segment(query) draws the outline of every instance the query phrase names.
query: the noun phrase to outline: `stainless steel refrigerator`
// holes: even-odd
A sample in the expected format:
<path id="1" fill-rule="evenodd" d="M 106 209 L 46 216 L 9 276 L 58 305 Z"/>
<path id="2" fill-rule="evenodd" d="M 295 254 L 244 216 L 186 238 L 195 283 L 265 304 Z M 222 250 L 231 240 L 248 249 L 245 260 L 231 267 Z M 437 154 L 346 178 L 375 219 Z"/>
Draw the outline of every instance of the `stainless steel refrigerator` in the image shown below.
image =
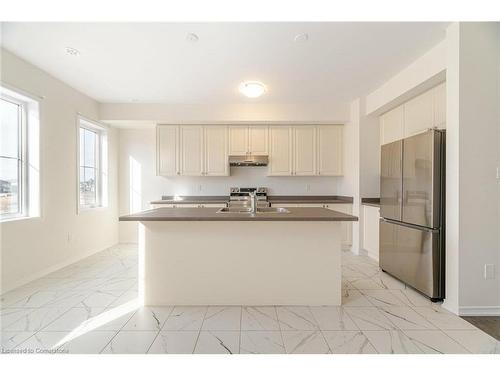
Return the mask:
<path id="1" fill-rule="evenodd" d="M 417 135 L 384 145 L 381 149 L 380 213 L 379 260 L 381 269 L 399 279 L 434 300 L 444 299 L 444 272 L 445 250 L 444 236 L 445 214 L 445 131 L 432 129 Z"/>

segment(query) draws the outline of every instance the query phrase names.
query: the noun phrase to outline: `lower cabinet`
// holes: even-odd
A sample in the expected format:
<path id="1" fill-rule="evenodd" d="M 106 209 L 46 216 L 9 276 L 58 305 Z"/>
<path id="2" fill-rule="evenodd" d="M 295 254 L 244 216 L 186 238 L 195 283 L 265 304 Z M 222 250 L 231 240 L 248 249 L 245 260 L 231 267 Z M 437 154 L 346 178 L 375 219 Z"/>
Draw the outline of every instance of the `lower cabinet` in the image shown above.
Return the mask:
<path id="1" fill-rule="evenodd" d="M 380 211 L 379 207 L 363 205 L 363 213 L 362 217 L 363 225 L 363 247 L 370 257 L 378 260 L 379 256 L 379 227 Z"/>
<path id="2" fill-rule="evenodd" d="M 325 208 L 344 213 L 348 214 L 352 214 L 352 204 L 341 204 L 333 203 L 335 204 L 321 203 L 316 203 L 312 204 L 304 203 L 295 204 L 277 203 L 273 203 L 271 207 L 280 207 L 284 208 L 297 207 L 316 207 Z M 342 247 L 348 247 L 352 245 L 352 222 L 341 222 L 342 234 Z"/>

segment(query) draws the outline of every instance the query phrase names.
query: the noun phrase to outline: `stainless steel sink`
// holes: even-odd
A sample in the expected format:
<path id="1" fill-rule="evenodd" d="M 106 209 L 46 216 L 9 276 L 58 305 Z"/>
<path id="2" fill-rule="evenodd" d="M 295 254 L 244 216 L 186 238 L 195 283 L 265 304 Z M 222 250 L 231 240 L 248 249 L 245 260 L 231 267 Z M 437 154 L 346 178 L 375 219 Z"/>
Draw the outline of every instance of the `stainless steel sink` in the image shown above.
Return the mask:
<path id="1" fill-rule="evenodd" d="M 251 213 L 251 209 L 250 208 L 234 207 L 223 207 L 225 208 L 221 208 L 216 212 L 219 213 Z"/>
<path id="2" fill-rule="evenodd" d="M 290 211 L 288 209 L 279 207 L 266 207 L 262 208 L 258 208 L 257 211 L 259 213 L 278 213 L 283 214 L 290 213 Z"/>
<path id="3" fill-rule="evenodd" d="M 234 207 L 223 207 L 225 208 L 221 208 L 216 212 L 219 213 L 233 213 L 250 214 L 252 213 L 250 208 Z M 284 208 L 274 207 L 260 207 L 262 208 L 257 208 L 257 214 L 262 213 L 272 213 L 283 214 L 290 213 L 289 209 Z"/>

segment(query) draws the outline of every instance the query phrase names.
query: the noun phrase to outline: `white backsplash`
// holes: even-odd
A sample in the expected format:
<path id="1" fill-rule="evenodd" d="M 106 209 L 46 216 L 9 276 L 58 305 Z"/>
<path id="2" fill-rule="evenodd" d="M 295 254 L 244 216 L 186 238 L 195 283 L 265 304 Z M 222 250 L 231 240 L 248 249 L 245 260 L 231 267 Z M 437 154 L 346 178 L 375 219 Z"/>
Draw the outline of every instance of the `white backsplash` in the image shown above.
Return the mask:
<path id="1" fill-rule="evenodd" d="M 229 187 L 268 187 L 270 195 L 332 195 L 336 194 L 338 177 L 267 177 L 267 167 L 231 167 L 231 176 L 225 177 L 175 177 L 171 178 L 159 177 L 165 181 L 160 184 L 164 186 L 164 191 L 163 195 L 229 195 Z"/>

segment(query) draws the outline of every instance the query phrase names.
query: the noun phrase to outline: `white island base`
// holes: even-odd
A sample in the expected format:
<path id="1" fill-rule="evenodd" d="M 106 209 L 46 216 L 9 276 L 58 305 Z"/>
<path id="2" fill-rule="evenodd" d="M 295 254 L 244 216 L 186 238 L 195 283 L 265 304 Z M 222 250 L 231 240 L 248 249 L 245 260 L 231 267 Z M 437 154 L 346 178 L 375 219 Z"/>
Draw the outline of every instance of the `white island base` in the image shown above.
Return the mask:
<path id="1" fill-rule="evenodd" d="M 340 221 L 140 221 L 139 226 L 139 295 L 143 297 L 143 305 L 341 305 L 341 244 Z"/>

